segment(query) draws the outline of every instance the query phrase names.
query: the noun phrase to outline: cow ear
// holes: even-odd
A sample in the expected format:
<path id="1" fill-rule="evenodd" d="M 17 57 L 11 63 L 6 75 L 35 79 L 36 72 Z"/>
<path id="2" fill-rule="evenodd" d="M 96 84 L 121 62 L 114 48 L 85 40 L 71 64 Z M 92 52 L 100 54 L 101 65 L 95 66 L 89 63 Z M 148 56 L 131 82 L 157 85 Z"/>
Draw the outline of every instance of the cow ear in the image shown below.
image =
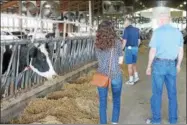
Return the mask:
<path id="1" fill-rule="evenodd" d="M 37 48 L 31 48 L 31 50 L 29 52 L 29 56 L 33 58 L 35 58 L 37 55 Z"/>

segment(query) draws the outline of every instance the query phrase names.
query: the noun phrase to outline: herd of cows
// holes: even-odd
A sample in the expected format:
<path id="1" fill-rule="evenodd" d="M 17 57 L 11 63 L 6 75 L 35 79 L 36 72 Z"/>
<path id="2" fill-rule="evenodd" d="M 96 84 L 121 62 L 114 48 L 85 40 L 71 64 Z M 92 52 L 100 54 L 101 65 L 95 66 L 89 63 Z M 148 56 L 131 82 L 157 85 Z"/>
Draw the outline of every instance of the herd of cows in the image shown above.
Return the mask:
<path id="1" fill-rule="evenodd" d="M 152 28 L 144 28 L 140 29 L 140 39 L 143 40 L 149 40 L 151 38 L 153 30 Z"/>
<path id="2" fill-rule="evenodd" d="M 17 63 L 19 63 L 18 67 L 16 71 L 20 74 L 27 70 L 31 70 L 40 76 L 44 77 L 48 79 L 52 79 L 56 77 L 57 76 L 57 72 L 55 71 L 51 60 L 52 58 L 52 54 L 56 53 L 54 49 L 55 44 L 53 44 L 51 37 L 54 38 L 56 34 L 52 33 L 46 33 L 48 34 L 37 33 L 36 36 L 36 38 L 44 38 L 50 42 L 40 43 L 20 44 L 20 54 Z M 14 48 L 16 46 L 12 45 L 1 45 L 1 57 L 2 63 L 1 61 L 2 68 L 1 75 L 5 77 L 10 71 L 9 64 L 13 64 L 11 59 L 13 54 L 15 53 Z M 14 38 L 15 41 L 13 42 L 19 42 L 21 38 L 21 41 L 27 40 L 28 42 L 28 39 L 32 38 L 32 34 L 31 33 L 26 35 L 27 34 L 21 33 L 21 32 L 14 35 L 11 33 L 3 31 L 1 31 L 1 37 L 2 43 L 12 42 Z M 78 34 L 74 33 L 74 34 L 69 33 L 68 35 L 66 32 L 65 36 L 68 37 L 76 37 L 79 35 L 79 37 L 82 36 L 88 36 L 88 34 L 81 34 L 83 35 Z M 61 45 L 61 48 L 64 47 L 66 48 L 66 45 Z M 63 36 L 63 33 L 60 33 L 60 36 Z M 16 35 L 19 35 L 19 37 L 17 36 Z"/>
<path id="3" fill-rule="evenodd" d="M 20 64 L 19 68 L 19 72 L 23 71 L 25 67 L 29 66 L 31 69 L 39 75 L 47 78 L 51 78 L 56 74 L 52 66 L 52 64 L 49 58 L 50 48 L 49 43 L 44 43 L 46 44 L 33 44 L 31 49 L 30 47 L 29 49 L 29 45 L 21 45 L 20 50 L 20 57 L 19 64 Z M 12 52 L 13 54 L 13 49 L 11 45 L 7 45 L 5 46 L 1 46 L 2 48 L 1 50 L 3 54 L 3 66 L 2 74 L 4 74 L 7 70 L 11 58 Z M 7 40 L 6 42 L 13 39 L 19 40 L 17 39 L 31 39 L 33 34 L 31 33 L 26 35 L 24 32 L 20 32 L 15 35 L 14 35 L 11 33 L 3 31 L 1 31 L 1 40 Z M 56 37 L 55 36 L 55 33 L 36 33 L 36 38 L 47 38 L 47 39 Z M 78 35 L 80 36 L 80 34 L 68 34 L 66 32 L 65 36 L 68 37 L 75 37 Z M 60 33 L 60 36 L 63 36 L 63 33 Z M 87 36 L 89 35 L 85 34 L 81 36 Z M 28 62 L 28 58 L 29 60 L 29 64 L 27 64 Z M 29 53 L 29 54 L 26 53 L 30 52 Z"/>

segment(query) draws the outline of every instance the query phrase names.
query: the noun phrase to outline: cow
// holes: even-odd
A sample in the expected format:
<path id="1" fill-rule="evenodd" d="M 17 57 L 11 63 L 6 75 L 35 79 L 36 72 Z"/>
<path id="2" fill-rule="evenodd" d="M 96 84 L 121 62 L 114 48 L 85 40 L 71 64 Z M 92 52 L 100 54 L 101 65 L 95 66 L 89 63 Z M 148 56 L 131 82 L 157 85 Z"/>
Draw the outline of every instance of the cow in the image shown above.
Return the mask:
<path id="1" fill-rule="evenodd" d="M 32 46 L 31 47 L 27 45 L 21 45 L 20 50 L 19 68 L 19 73 L 25 70 L 25 68 L 29 67 L 30 69 L 39 75 L 44 77 L 48 79 L 52 79 L 53 78 L 57 75 L 52 65 L 49 54 L 51 50 L 50 51 L 48 43 L 44 43 L 46 44 L 35 44 Z M 5 51 L 3 55 L 3 65 L 2 74 L 4 74 L 7 70 L 10 60 L 12 54 L 12 50 L 9 46 L 5 46 Z M 29 60 L 29 65 L 28 63 Z"/>
<path id="2" fill-rule="evenodd" d="M 53 79 L 58 75 L 55 71 L 53 67 L 52 62 L 51 60 L 53 51 L 52 53 L 54 47 L 53 43 L 49 42 L 50 43 L 38 43 L 32 44 L 34 43 L 28 44 L 24 44 L 20 45 L 20 54 L 18 71 L 19 74 L 16 80 L 14 81 L 18 86 L 20 88 L 20 82 L 23 73 L 27 70 L 31 70 L 37 74 L 48 79 Z M 1 46 L 1 59 L 2 63 L 1 76 L 1 91 L 0 93 L 1 97 L 5 97 L 5 95 L 4 94 L 6 85 L 4 80 L 6 79 L 5 75 L 7 72 L 13 51 L 13 46 L 11 45 L 4 45 L 6 46 Z M 1 34 L 1 38 L 4 38 L 1 40 L 7 40 L 6 42 L 12 41 L 13 37 L 9 35 L 9 36 Z"/>

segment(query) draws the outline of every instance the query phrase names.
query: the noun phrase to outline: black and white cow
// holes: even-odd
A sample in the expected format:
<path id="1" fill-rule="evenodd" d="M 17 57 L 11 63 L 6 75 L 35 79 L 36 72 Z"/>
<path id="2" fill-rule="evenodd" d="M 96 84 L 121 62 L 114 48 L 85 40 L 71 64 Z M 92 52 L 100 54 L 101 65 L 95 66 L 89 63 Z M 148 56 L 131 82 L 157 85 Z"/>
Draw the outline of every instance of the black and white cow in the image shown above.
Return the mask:
<path id="1" fill-rule="evenodd" d="M 47 43 L 45 44 L 33 44 L 35 45 L 31 47 L 27 45 L 21 45 L 20 50 L 19 67 L 19 73 L 23 71 L 24 71 L 25 68 L 28 67 L 33 71 L 39 75 L 44 77 L 48 79 L 51 79 L 58 75 L 57 74 L 56 72 L 55 72 L 51 62 L 49 53 L 50 53 L 49 45 Z M 5 49 L 5 51 L 3 55 L 3 67 L 2 74 L 3 74 L 7 71 L 8 65 L 9 64 L 12 53 L 12 49 L 8 46 L 6 46 Z M 29 65 L 28 63 L 29 60 Z M 29 54 L 28 52 L 29 50 Z"/>

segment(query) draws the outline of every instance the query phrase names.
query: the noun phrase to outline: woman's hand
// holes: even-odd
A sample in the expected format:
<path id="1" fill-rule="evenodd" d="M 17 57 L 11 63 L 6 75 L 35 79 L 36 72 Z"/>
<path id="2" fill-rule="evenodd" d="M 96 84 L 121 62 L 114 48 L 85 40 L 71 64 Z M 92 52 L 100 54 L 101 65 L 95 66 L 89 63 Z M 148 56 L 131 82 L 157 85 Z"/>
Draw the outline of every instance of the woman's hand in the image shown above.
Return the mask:
<path id="1" fill-rule="evenodd" d="M 124 57 L 122 56 L 120 56 L 119 59 L 118 63 L 121 64 L 123 64 Z"/>

